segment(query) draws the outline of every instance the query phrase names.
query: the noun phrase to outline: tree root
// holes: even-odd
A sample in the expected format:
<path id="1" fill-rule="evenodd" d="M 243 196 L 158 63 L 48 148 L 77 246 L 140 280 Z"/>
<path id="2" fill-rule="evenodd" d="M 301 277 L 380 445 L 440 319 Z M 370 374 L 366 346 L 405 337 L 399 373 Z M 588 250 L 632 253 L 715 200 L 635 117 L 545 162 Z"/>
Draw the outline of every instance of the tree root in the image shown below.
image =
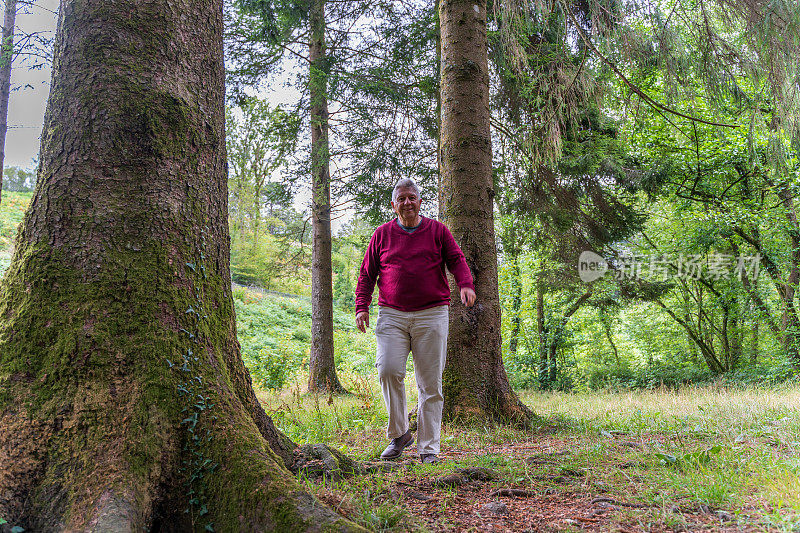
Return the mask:
<path id="1" fill-rule="evenodd" d="M 501 496 L 512 497 L 533 497 L 537 495 L 534 491 L 530 491 L 521 489 L 513 489 L 508 488 L 495 491 L 490 494 L 490 497 L 497 497 Z"/>
<path id="2" fill-rule="evenodd" d="M 602 503 L 606 503 L 612 505 L 620 507 L 635 508 L 644 509 L 654 507 L 650 505 L 633 503 L 621 502 L 610 498 L 604 497 L 599 497 L 592 500 L 592 504 Z"/>
<path id="3" fill-rule="evenodd" d="M 300 476 L 314 479 L 321 478 L 327 481 L 337 481 L 363 472 L 364 468 L 358 463 L 335 449 L 322 444 L 307 444 L 295 450 L 295 469 Z"/>

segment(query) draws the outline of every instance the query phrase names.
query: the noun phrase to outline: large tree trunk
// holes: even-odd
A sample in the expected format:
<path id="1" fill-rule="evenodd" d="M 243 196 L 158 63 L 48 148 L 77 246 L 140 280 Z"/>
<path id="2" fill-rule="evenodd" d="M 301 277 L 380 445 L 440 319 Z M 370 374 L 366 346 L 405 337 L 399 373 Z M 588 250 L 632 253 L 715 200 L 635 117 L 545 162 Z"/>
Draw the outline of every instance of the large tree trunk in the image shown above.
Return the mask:
<path id="1" fill-rule="evenodd" d="M 438 218 L 441 222 L 444 218 L 445 201 L 444 196 L 444 187 L 442 182 L 441 141 L 442 140 L 441 129 L 441 88 L 438 89 L 436 97 L 436 130 L 437 152 L 437 196 Z M 441 0 L 435 0 L 434 9 L 434 24 L 436 51 L 434 76 L 441 81 L 441 36 L 440 13 L 440 6 Z"/>
<path id="2" fill-rule="evenodd" d="M 478 299 L 474 307 L 468 309 L 461 304 L 457 286 L 453 291 L 447 359 L 443 380 L 445 416 L 524 422 L 530 420 L 532 413 L 519 400 L 511 388 L 502 362 L 500 313 L 493 211 L 493 187 L 491 171 L 491 145 L 489 115 L 489 79 L 487 50 L 486 1 L 440 0 L 441 56 L 441 102 L 440 169 L 444 207 L 444 220 L 464 252 L 473 274 Z"/>
<path id="3" fill-rule="evenodd" d="M 310 116 L 312 140 L 312 221 L 313 233 L 312 256 L 312 329 L 308 388 L 310 392 L 340 393 L 345 391 L 337 377 L 334 360 L 331 220 L 329 160 L 327 88 L 328 70 L 325 42 L 325 0 L 312 0 L 310 8 L 310 77 L 309 81 L 310 99 Z"/>
<path id="4" fill-rule="evenodd" d="M 5 7 L 4 22 L 2 32 L 2 41 L 0 59 L 0 202 L 2 198 L 2 189 L 5 155 L 5 144 L 8 127 L 8 111 L 10 95 L 14 48 L 14 34 L 17 0 L 5 0 Z"/>
<path id="5" fill-rule="evenodd" d="M 80 531 L 203 530 L 206 526 L 229 531 L 357 529 L 309 495 L 285 467 L 294 463 L 295 446 L 277 430 L 258 403 L 239 353 L 230 284 L 223 98 L 222 0 L 62 0 L 55 48 L 53 76 L 43 136 L 37 189 L 19 234 L 14 258 L 0 289 L 0 516 L 31 531 Z"/>

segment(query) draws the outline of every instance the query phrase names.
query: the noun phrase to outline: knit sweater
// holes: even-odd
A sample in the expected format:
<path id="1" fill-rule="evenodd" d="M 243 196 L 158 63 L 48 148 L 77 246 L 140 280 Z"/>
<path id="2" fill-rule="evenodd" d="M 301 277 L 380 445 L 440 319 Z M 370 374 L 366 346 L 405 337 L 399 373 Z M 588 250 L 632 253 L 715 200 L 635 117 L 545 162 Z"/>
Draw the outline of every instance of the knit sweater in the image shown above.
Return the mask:
<path id="1" fill-rule="evenodd" d="M 393 220 L 378 227 L 371 239 L 361 267 L 355 294 L 355 312 L 368 311 L 376 281 L 379 289 L 379 305 L 393 308 L 402 311 L 417 311 L 450 303 L 450 291 L 444 267 L 450 270 L 460 288 L 470 288 L 474 290 L 473 279 L 464 255 L 446 226 L 440 222 L 423 217 L 420 225 L 412 234 L 405 231 Z"/>

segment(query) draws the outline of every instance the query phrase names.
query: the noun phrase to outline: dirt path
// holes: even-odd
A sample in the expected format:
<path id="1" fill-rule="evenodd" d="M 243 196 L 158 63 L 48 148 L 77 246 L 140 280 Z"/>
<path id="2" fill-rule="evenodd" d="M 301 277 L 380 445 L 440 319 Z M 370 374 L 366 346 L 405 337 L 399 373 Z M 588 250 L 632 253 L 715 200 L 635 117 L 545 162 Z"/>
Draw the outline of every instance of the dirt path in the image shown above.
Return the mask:
<path id="1" fill-rule="evenodd" d="M 376 506 L 389 504 L 405 510 L 412 521 L 375 527 L 389 531 L 414 531 L 425 528 L 431 531 L 551 532 L 562 531 L 664 532 L 669 531 L 770 531 L 767 527 L 747 524 L 759 524 L 758 509 L 740 509 L 736 520 L 729 512 L 671 502 L 658 507 L 636 500 L 644 479 L 637 475 L 638 462 L 627 460 L 641 450 L 639 442 L 621 439 L 612 443 L 602 465 L 578 466 L 583 461 L 573 456 L 580 443 L 574 439 L 538 436 L 532 441 L 475 448 L 460 447 L 442 450 L 442 465 L 432 469 L 417 466 L 417 458 L 410 453 L 393 471 L 372 475 L 383 476 L 383 483 L 362 483 L 366 486 L 382 487 L 369 496 Z M 345 491 L 322 491 L 321 497 L 329 504 L 349 515 Z M 605 473 L 614 468 L 630 480 L 622 485 L 610 484 L 597 474 L 600 469 Z M 482 464 L 476 477 L 468 471 L 478 460 Z M 494 472 L 494 479 L 487 479 L 480 471 Z"/>

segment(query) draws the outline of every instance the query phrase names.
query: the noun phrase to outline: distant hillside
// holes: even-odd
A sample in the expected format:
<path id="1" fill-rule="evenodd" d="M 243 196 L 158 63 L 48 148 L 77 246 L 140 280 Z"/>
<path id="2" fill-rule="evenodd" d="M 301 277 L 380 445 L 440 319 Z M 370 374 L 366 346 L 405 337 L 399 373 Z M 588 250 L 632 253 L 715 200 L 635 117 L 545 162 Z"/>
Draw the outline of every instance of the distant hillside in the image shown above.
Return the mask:
<path id="1" fill-rule="evenodd" d="M 2 190 L 2 202 L 0 205 L 0 274 L 5 271 L 9 264 L 18 227 L 22 220 L 33 195 L 33 192 L 15 192 Z"/>
<path id="2" fill-rule="evenodd" d="M 311 304 L 306 300 L 259 294 L 238 286 L 234 291 L 234 299 L 237 317 L 237 330 L 243 358 L 251 373 L 257 387 L 278 389 L 307 371 L 308 360 L 311 338 Z M 354 372 L 366 375 L 374 370 L 375 341 L 373 334 L 362 334 L 356 330 L 353 314 L 335 308 L 334 320 L 335 361 L 340 372 Z"/>

